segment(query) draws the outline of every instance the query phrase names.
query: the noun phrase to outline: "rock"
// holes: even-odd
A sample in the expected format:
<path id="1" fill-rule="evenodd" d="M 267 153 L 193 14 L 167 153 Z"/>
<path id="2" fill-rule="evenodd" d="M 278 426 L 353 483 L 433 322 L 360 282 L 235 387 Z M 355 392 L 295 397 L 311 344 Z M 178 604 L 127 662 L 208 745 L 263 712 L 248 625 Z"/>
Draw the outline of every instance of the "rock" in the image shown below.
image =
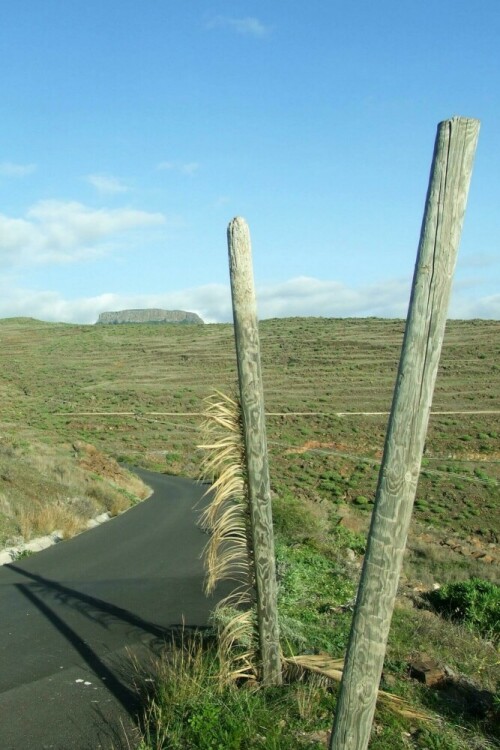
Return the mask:
<path id="1" fill-rule="evenodd" d="M 481 561 L 486 563 L 491 564 L 495 562 L 495 559 L 490 555 L 484 554 L 479 558 Z"/>
<path id="2" fill-rule="evenodd" d="M 97 454 L 97 449 L 91 444 L 78 440 L 73 443 L 72 447 L 75 451 L 75 452 L 88 455 Z"/>
<path id="3" fill-rule="evenodd" d="M 423 655 L 411 661 L 409 665 L 410 676 L 430 687 L 438 685 L 446 679 L 446 673 L 444 669 L 440 667 L 436 662 L 426 655 Z"/>
<path id="4" fill-rule="evenodd" d="M 446 665 L 444 665 L 443 669 L 445 674 L 448 679 L 455 679 L 457 676 L 455 671 L 450 667 Z"/>
<path id="5" fill-rule="evenodd" d="M 482 547 L 483 541 L 483 540 L 476 536 L 470 536 L 469 539 L 470 543 L 477 547 Z"/>
<path id="6" fill-rule="evenodd" d="M 133 310 L 112 311 L 104 312 L 100 314 L 96 324 L 114 324 L 137 323 L 168 323 L 191 324 L 202 324 L 205 322 L 195 313 L 177 310 L 168 311 L 161 309 L 131 309 Z"/>
<path id="7" fill-rule="evenodd" d="M 393 675 L 389 674 L 383 674 L 382 677 L 383 682 L 386 687 L 392 687 L 396 686 L 397 682 L 397 678 Z"/>
<path id="8" fill-rule="evenodd" d="M 305 743 L 315 744 L 318 743 L 324 747 L 328 747 L 330 736 L 330 732 L 326 730 L 320 730 L 307 733 L 300 733 L 301 740 Z"/>

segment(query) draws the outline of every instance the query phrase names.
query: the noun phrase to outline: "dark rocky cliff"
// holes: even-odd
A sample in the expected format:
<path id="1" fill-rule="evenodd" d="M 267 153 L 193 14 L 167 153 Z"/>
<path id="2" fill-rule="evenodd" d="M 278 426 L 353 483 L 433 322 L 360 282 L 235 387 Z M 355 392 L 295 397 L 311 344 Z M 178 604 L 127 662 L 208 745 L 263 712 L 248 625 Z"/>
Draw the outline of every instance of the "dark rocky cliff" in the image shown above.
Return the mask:
<path id="1" fill-rule="evenodd" d="M 128 310 L 104 312 L 100 314 L 98 319 L 97 324 L 113 324 L 136 323 L 163 323 L 202 324 L 205 322 L 195 313 L 177 310 L 173 310 L 169 311 L 160 309 L 135 309 Z"/>

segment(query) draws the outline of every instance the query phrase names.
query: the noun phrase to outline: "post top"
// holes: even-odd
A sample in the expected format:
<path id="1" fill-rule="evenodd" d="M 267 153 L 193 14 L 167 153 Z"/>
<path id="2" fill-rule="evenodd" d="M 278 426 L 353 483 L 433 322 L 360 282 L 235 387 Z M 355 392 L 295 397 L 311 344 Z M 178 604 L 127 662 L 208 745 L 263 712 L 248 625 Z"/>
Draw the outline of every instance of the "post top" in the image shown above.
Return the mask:
<path id="1" fill-rule="evenodd" d="M 480 120 L 476 118 L 470 118 L 463 116 L 455 115 L 450 118 L 446 120 L 441 121 L 438 125 L 444 125 L 448 123 L 452 124 L 456 124 L 461 123 L 473 125 L 478 127 L 480 124 Z"/>
<path id="2" fill-rule="evenodd" d="M 228 227 L 230 228 L 233 226 L 247 226 L 247 223 L 245 219 L 241 216 L 236 216 L 230 221 Z"/>

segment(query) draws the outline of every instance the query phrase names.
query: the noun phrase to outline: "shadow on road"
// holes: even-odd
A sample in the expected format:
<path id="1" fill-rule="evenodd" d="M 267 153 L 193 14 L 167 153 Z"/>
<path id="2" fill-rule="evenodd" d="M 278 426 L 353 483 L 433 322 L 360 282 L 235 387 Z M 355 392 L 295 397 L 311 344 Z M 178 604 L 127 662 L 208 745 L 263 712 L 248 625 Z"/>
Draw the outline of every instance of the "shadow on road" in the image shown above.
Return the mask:
<path id="1" fill-rule="evenodd" d="M 207 627 L 187 627 L 183 624 L 162 628 L 124 609 L 100 599 L 74 590 L 60 583 L 22 569 L 14 564 L 9 564 L 9 568 L 32 581 L 15 584 L 16 588 L 57 630 L 80 656 L 88 667 L 114 697 L 137 728 L 141 725 L 141 712 L 144 698 L 142 681 L 149 670 L 154 673 L 154 659 L 167 647 L 184 639 L 187 632 L 201 632 Z M 91 647 L 49 604 L 50 599 L 68 607 L 108 630 L 114 625 L 130 625 L 120 649 L 121 654 L 106 656 L 106 663 Z M 112 747 L 131 747 L 123 744 L 126 733 L 124 727 L 114 726 L 96 704 L 94 708 L 96 737 L 111 743 Z M 127 645 L 133 646 L 143 635 L 152 636 L 146 640 L 151 664 L 135 665 L 131 654 L 123 653 L 123 647 Z"/>
<path id="2" fill-rule="evenodd" d="M 137 697 L 129 687 L 119 680 L 83 639 L 56 614 L 32 589 L 29 585 L 17 584 L 16 588 L 36 607 L 67 640 L 83 659 L 89 668 L 104 682 L 106 686 L 131 717 L 137 713 Z"/>
<path id="3" fill-rule="evenodd" d="M 115 622 L 126 623 L 139 630 L 160 638 L 163 638 L 170 633 L 171 628 L 163 628 L 145 620 L 129 611 L 93 596 L 79 592 L 60 583 L 28 571 L 13 564 L 5 566 L 34 581 L 37 585 L 29 584 L 29 589 L 44 595 L 51 594 L 58 603 L 66 605 L 79 612 L 80 614 L 107 629 Z M 24 585 L 18 584 L 18 588 Z"/>

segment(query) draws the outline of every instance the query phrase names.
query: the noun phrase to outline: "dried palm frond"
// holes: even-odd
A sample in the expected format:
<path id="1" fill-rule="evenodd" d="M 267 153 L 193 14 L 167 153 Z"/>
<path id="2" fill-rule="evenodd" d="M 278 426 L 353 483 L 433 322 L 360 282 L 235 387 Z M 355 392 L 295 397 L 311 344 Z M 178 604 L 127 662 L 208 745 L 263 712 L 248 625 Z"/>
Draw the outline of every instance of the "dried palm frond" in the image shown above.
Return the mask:
<path id="1" fill-rule="evenodd" d="M 245 453 L 242 432 L 241 410 L 239 401 L 217 391 L 205 400 L 204 419 L 201 426 L 203 441 L 199 448 L 206 452 L 202 465 L 202 477 L 212 483 L 206 495 L 210 494 L 210 502 L 201 515 L 199 524 L 211 535 L 204 551 L 206 573 L 205 592 L 210 595 L 219 581 L 230 580 L 238 582 L 239 586 L 218 604 L 213 618 L 219 629 L 219 656 L 221 663 L 221 674 L 229 679 L 256 678 L 256 634 L 254 608 L 254 593 L 255 583 L 247 486 L 245 476 Z"/>
<path id="2" fill-rule="evenodd" d="M 201 427 L 204 440 L 199 448 L 207 452 L 202 464 L 202 476 L 213 483 L 210 489 L 211 501 L 201 515 L 200 524 L 211 536 L 204 552 L 207 575 L 205 587 L 207 595 L 212 593 L 217 583 L 228 578 L 233 579 L 236 572 L 245 577 L 244 582 L 253 585 L 251 567 L 249 536 L 250 532 L 248 500 L 244 474 L 245 458 L 241 426 L 241 415 L 239 402 L 221 393 L 217 392 L 205 399 L 204 420 Z"/>
<path id="3" fill-rule="evenodd" d="M 218 649 L 220 665 L 219 678 L 221 683 L 233 682 L 238 679 L 255 680 L 257 675 L 256 667 L 255 628 L 255 620 L 254 611 L 247 606 L 243 611 L 228 604 L 227 602 L 217 608 L 214 619 L 219 625 Z"/>
<path id="4" fill-rule="evenodd" d="M 334 659 L 326 654 L 318 654 L 316 655 L 303 655 L 293 656 L 285 659 L 285 663 L 293 667 L 318 674 L 338 682 L 342 679 L 344 663 L 344 659 Z M 400 715 L 411 720 L 432 721 L 433 717 L 412 707 L 406 700 L 400 697 L 378 689 L 378 700 L 379 704 Z"/>

